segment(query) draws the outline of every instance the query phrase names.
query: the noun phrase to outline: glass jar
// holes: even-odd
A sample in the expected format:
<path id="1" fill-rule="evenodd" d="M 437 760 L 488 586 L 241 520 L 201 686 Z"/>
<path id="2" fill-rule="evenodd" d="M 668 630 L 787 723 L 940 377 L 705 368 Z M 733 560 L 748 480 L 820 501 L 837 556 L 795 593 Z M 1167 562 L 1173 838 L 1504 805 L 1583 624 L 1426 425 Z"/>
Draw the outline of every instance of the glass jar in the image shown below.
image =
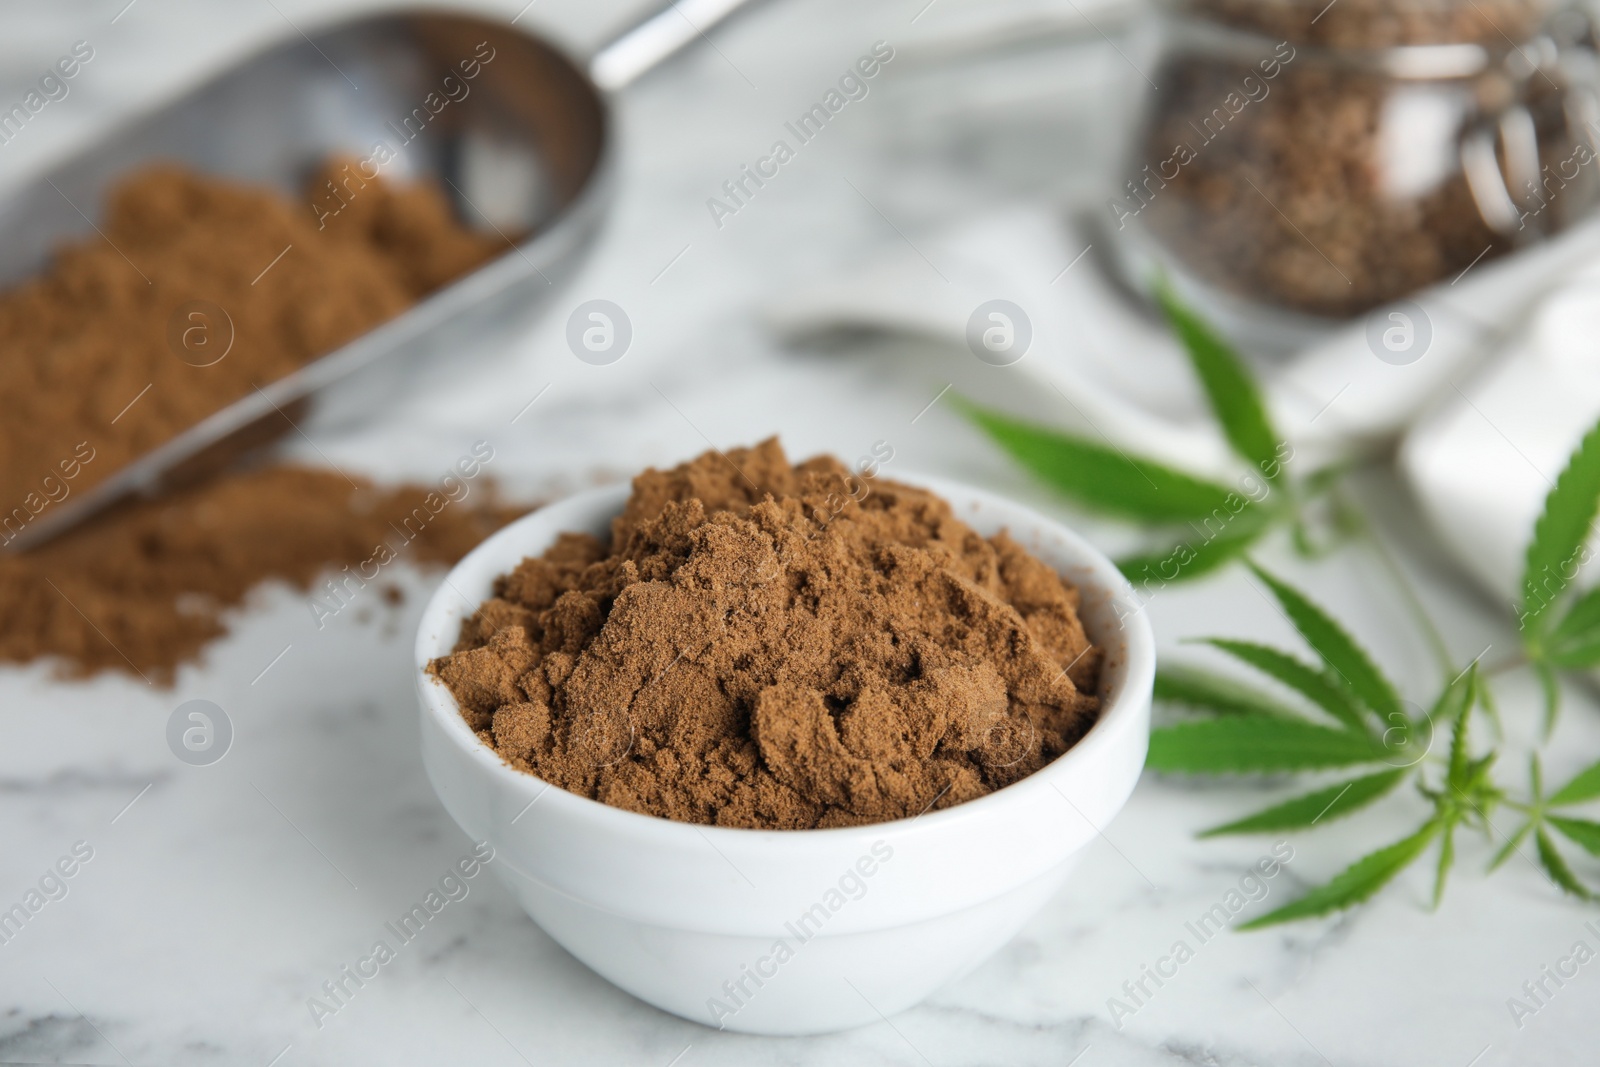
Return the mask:
<path id="1" fill-rule="evenodd" d="M 1261 306 L 1328 320 L 1354 316 L 1561 231 L 1600 203 L 1600 117 L 1593 36 L 1586 18 L 1549 0 L 1289 0 L 1172 0 L 1160 10 L 1159 61 L 1150 70 L 1149 98 L 1119 193 L 1109 204 L 1111 228 L 1135 232 L 1139 245 L 1189 285 Z"/>

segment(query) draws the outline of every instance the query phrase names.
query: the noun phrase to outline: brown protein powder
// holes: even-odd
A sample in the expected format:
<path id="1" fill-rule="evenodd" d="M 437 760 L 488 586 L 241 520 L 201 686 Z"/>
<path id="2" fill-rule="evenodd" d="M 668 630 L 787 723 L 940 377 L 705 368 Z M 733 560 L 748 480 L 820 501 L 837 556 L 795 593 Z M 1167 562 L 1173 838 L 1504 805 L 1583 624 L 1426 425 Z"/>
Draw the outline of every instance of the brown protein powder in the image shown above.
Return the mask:
<path id="1" fill-rule="evenodd" d="M 986 540 L 956 518 L 949 505 L 929 492 L 893 482 L 856 478 L 836 459 L 821 456 L 792 467 L 776 440 L 749 449 L 707 454 L 674 469 L 640 474 L 606 544 L 586 534 L 564 534 L 549 550 L 498 579 L 494 595 L 464 624 L 457 650 L 428 666 L 453 692 L 467 721 L 510 765 L 580 795 L 634 811 L 686 822 L 766 829 L 831 827 L 898 819 L 971 800 L 1035 772 L 1075 743 L 1097 719 L 1101 651 L 1090 644 L 1077 615 L 1078 592 L 1004 533 Z"/>
<path id="2" fill-rule="evenodd" d="M 344 194 L 350 201 L 320 224 L 311 199 L 297 203 L 275 192 L 202 175 L 170 165 L 147 168 L 120 181 L 110 193 L 99 235 L 61 248 L 43 274 L 0 296 L 0 539 L 8 540 L 52 499 L 83 490 L 225 406 L 395 316 L 430 292 L 506 248 L 503 238 L 475 235 L 455 220 L 443 195 L 426 184 L 400 188 L 379 179 Z M 225 312 L 191 319 L 184 312 L 203 301 Z M 322 201 L 329 197 L 321 174 L 310 185 Z"/>
<path id="3" fill-rule="evenodd" d="M 503 238 L 478 236 L 459 224 L 436 188 L 352 180 L 334 160 L 311 183 L 312 198 L 302 201 L 165 165 L 138 171 L 112 188 L 99 237 L 64 246 L 41 275 L 0 296 L 0 542 L 12 540 L 34 517 L 229 403 L 369 330 L 506 247 Z M 369 565 L 379 543 L 396 544 L 398 561 L 434 565 L 452 562 L 514 514 L 484 489 L 433 514 L 414 540 L 398 533 L 436 486 L 377 487 L 332 471 L 279 466 L 228 475 L 152 500 L 129 502 L 27 553 L 0 553 L 0 662 L 54 658 L 67 676 L 114 669 L 163 685 L 211 639 L 226 632 L 225 616 L 257 583 L 274 577 L 307 589 L 327 572 Z M 195 300 L 211 301 L 228 315 L 229 336 L 212 320 L 201 346 L 172 338 L 173 317 Z M 368 594 L 374 607 L 395 595 L 382 583 Z M 329 211 L 331 177 L 339 177 L 339 211 Z"/>
<path id="4" fill-rule="evenodd" d="M 421 525 L 413 517 L 435 486 L 407 485 L 379 488 L 359 478 L 354 484 L 338 472 L 298 467 L 272 467 L 230 474 L 156 500 L 130 501 L 26 553 L 0 555 L 0 661 L 23 662 L 54 657 L 68 677 L 114 669 L 156 684 L 170 684 L 179 664 L 196 658 L 205 644 L 227 632 L 225 612 L 242 604 L 252 587 L 275 578 L 308 590 L 324 575 L 371 561 L 379 544 L 391 545 L 397 562 L 435 566 L 453 562 L 524 509 L 503 508 L 481 489 L 441 509 Z M 351 605 L 392 606 L 398 589 L 380 576 L 369 590 L 345 583 Z"/>
<path id="5" fill-rule="evenodd" d="M 1119 229 L 1134 217 L 1180 266 L 1207 285 L 1252 302 L 1324 318 L 1345 319 L 1485 264 L 1540 236 L 1553 234 L 1592 212 L 1600 193 L 1589 136 L 1573 121 L 1577 100 L 1558 69 L 1513 76 L 1511 67 L 1543 46 L 1527 46 L 1552 5 L 1544 0 L 1345 0 L 1329 5 L 1298 0 L 1176 0 L 1164 57 L 1152 73 L 1155 91 L 1111 210 Z M 1482 57 L 1482 69 L 1427 74 L 1415 56 L 1438 54 L 1437 44 Z M 1479 163 L 1477 192 L 1469 176 L 1469 146 L 1485 136 L 1489 159 Z M 1501 130 L 1514 128 L 1521 148 L 1511 160 Z"/>
<path id="6" fill-rule="evenodd" d="M 1178 0 L 1170 5 L 1179 10 L 1202 14 L 1219 22 L 1295 43 L 1339 48 L 1374 49 L 1422 45 L 1480 44 L 1497 49 L 1530 39 L 1560 0 L 1341 0 L 1333 4 L 1304 0 Z"/>

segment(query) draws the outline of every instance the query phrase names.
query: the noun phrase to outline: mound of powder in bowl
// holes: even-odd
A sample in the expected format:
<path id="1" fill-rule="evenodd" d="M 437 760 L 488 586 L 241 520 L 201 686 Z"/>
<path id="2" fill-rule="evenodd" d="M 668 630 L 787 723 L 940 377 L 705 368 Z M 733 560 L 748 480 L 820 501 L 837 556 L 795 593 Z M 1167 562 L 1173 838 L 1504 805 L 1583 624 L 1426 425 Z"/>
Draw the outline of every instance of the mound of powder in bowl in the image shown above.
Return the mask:
<path id="1" fill-rule="evenodd" d="M 831 456 L 791 466 L 775 439 L 751 449 L 707 454 L 674 469 L 642 473 L 606 544 L 586 534 L 568 534 L 496 581 L 493 595 L 464 623 L 457 648 L 428 667 L 452 691 L 469 725 L 512 766 L 570 791 L 620 808 L 686 822 L 766 829 L 802 829 L 888 821 L 978 798 L 1040 769 L 1080 739 L 1097 718 L 1101 657 L 1078 620 L 1078 592 L 1005 533 L 986 539 L 957 519 L 948 504 L 926 490 L 857 476 Z"/>

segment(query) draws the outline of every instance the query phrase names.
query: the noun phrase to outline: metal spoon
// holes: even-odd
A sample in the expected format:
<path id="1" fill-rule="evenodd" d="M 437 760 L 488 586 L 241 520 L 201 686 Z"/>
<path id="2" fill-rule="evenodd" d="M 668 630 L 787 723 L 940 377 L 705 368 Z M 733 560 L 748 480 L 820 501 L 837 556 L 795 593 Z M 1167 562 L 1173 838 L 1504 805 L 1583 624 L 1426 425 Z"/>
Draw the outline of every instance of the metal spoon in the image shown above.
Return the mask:
<path id="1" fill-rule="evenodd" d="M 753 0 L 680 0 L 654 11 L 580 63 L 546 40 L 505 23 L 459 13 L 416 11 L 362 17 L 270 46 L 152 112 L 120 125 L 109 137 L 0 199 L 0 286 L 16 285 L 41 270 L 56 245 L 95 233 L 88 215 L 116 181 L 141 164 L 164 160 L 297 195 L 313 168 L 337 153 L 368 158 L 376 141 L 404 144 L 388 172 L 407 180 L 430 178 L 449 193 L 461 218 L 509 235 L 507 252 L 372 330 L 230 404 L 91 487 L 5 528 L 0 540 L 12 551 L 40 544 L 129 494 L 148 494 L 220 469 L 247 452 L 281 436 L 314 413 L 322 425 L 375 411 L 406 389 L 420 363 L 447 351 L 458 362 L 492 346 L 485 341 L 527 325 L 584 257 L 612 196 L 613 136 L 608 97 Z M 468 93 L 433 117 L 419 107 L 483 42 L 495 52 L 493 62 L 481 65 Z"/>

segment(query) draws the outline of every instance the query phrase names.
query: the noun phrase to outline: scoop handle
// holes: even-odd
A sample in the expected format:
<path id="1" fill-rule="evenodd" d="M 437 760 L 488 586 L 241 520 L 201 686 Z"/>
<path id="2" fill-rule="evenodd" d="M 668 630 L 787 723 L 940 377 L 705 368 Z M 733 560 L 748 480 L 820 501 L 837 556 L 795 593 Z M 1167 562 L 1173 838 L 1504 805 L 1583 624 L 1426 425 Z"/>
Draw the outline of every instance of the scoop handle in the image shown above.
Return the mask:
<path id="1" fill-rule="evenodd" d="M 652 11 L 595 52 L 589 62 L 589 74 L 593 81 L 605 91 L 614 91 L 623 88 L 695 40 L 702 39 L 707 31 L 740 9 L 754 5 L 760 0 L 676 0 Z"/>

